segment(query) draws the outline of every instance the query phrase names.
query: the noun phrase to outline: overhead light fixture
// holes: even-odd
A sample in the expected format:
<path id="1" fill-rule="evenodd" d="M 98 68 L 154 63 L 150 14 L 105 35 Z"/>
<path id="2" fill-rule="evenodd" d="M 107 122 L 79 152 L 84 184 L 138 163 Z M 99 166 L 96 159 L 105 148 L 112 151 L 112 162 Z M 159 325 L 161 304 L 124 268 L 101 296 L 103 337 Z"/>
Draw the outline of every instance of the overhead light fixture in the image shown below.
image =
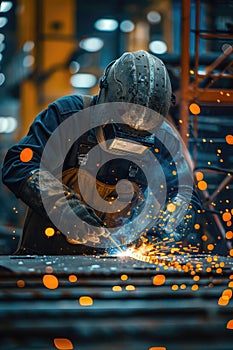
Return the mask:
<path id="1" fill-rule="evenodd" d="M 6 132 L 4 131 L 7 129 L 8 121 L 7 123 L 7 118 L 5 117 L 0 117 L 0 133 Z"/>
<path id="2" fill-rule="evenodd" d="M 0 12 L 7 12 L 11 9 L 13 5 L 12 1 L 2 1 L 1 5 L 0 6 Z"/>
<path id="3" fill-rule="evenodd" d="M 8 23 L 8 19 L 5 17 L 0 17 L 0 28 L 2 28 Z"/>
<path id="4" fill-rule="evenodd" d="M 147 16 L 147 20 L 152 24 L 158 24 L 161 20 L 161 16 L 159 12 L 157 11 L 152 11 L 148 12 Z"/>
<path id="5" fill-rule="evenodd" d="M 23 67 L 27 68 L 32 66 L 34 64 L 35 60 L 34 56 L 30 55 L 26 55 L 23 59 Z"/>
<path id="6" fill-rule="evenodd" d="M 0 33 L 0 42 L 3 42 L 5 39 L 5 35 L 2 33 Z"/>
<path id="7" fill-rule="evenodd" d="M 5 43 L 1 42 L 0 43 L 0 52 L 3 52 L 6 46 Z"/>
<path id="8" fill-rule="evenodd" d="M 91 38 L 86 38 L 80 41 L 79 46 L 86 51 L 91 52 L 96 52 L 102 49 L 102 48 L 104 44 L 103 40 L 97 37 L 89 37 Z"/>
<path id="9" fill-rule="evenodd" d="M 23 46 L 23 51 L 25 52 L 29 52 L 34 49 L 35 43 L 32 41 L 26 41 Z"/>
<path id="10" fill-rule="evenodd" d="M 118 21 L 114 19 L 100 18 L 102 19 L 98 19 L 94 24 L 95 29 L 99 30 L 100 31 L 110 31 L 108 32 L 115 31 L 118 27 Z"/>
<path id="11" fill-rule="evenodd" d="M 159 54 L 165 54 L 163 53 L 167 52 L 167 45 L 164 41 L 156 40 L 149 43 L 149 48 L 152 53 Z"/>
<path id="12" fill-rule="evenodd" d="M 125 20 L 121 22 L 120 25 L 120 30 L 123 32 L 128 33 L 134 30 L 135 26 L 133 22 L 129 20 Z"/>
<path id="13" fill-rule="evenodd" d="M 3 83 L 5 82 L 5 75 L 2 73 L 0 73 L 0 86 L 4 84 Z"/>
<path id="14" fill-rule="evenodd" d="M 97 80 L 96 76 L 92 74 L 86 73 L 77 73 L 72 76 L 70 80 L 71 84 L 74 88 L 81 88 L 86 89 L 91 88 L 96 84 Z"/>
<path id="15" fill-rule="evenodd" d="M 80 65 L 79 62 L 78 62 L 74 60 L 70 62 L 69 67 L 70 72 L 73 74 L 77 73 L 80 69 Z"/>
<path id="16" fill-rule="evenodd" d="M 15 131 L 18 125 L 16 118 L 12 117 L 0 117 L 0 133 L 11 133 Z"/>

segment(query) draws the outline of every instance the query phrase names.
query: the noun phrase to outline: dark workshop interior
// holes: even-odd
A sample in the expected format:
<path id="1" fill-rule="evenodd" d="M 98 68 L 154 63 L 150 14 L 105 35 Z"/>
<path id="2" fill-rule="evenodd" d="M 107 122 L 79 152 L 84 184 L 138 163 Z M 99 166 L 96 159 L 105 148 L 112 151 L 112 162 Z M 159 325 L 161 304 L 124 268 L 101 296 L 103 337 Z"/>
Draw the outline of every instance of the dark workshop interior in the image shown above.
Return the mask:
<path id="1" fill-rule="evenodd" d="M 148 256 L 141 256 L 139 251 L 133 256 L 116 252 L 111 255 L 21 255 L 15 254 L 21 238 L 27 206 L 0 181 L 0 348 L 6 350 L 71 350 L 231 350 L 233 342 L 233 175 L 233 0 L 88 0 L 14 0 L 0 2 L 0 160 L 2 165 L 8 149 L 26 134 L 36 115 L 56 99 L 71 94 L 97 95 L 99 87 L 99 81 L 108 63 L 118 58 L 125 52 L 145 50 L 161 59 L 167 66 L 176 103 L 170 107 L 168 119 L 180 135 L 189 154 L 194 185 L 202 206 L 196 221 L 187 237 L 184 250 L 175 249 Z"/>

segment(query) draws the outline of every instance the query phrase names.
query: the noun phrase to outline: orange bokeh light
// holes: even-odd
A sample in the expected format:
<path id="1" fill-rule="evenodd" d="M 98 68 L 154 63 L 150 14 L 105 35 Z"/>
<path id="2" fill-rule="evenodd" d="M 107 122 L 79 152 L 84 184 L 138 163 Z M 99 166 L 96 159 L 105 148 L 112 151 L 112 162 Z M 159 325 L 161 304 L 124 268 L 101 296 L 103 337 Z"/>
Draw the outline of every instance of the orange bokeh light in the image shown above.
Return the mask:
<path id="1" fill-rule="evenodd" d="M 77 280 L 77 276 L 73 275 L 70 275 L 69 278 L 68 278 L 70 282 L 76 282 Z"/>
<path id="2" fill-rule="evenodd" d="M 59 283 L 57 277 L 53 275 L 47 274 L 43 276 L 43 283 L 46 288 L 51 289 L 55 289 L 57 288 Z"/>
<path id="3" fill-rule="evenodd" d="M 226 234 L 226 239 L 232 239 L 233 237 L 233 232 L 231 231 L 227 231 Z"/>
<path id="4" fill-rule="evenodd" d="M 203 180 L 204 176 L 203 173 L 198 171 L 198 172 L 195 173 L 195 174 L 197 181 L 199 181 Z"/>
<path id="5" fill-rule="evenodd" d="M 25 282 L 23 280 L 19 280 L 17 281 L 17 285 L 19 288 L 23 288 L 25 286 Z"/>
<path id="6" fill-rule="evenodd" d="M 89 306 L 93 305 L 93 299 L 89 296 L 81 296 L 79 299 L 79 304 L 82 306 Z"/>
<path id="7" fill-rule="evenodd" d="M 167 206 L 167 210 L 170 212 L 175 212 L 176 210 L 176 205 L 173 203 L 169 203 Z"/>
<path id="8" fill-rule="evenodd" d="M 195 284 L 190 288 L 194 291 L 197 291 L 199 288 L 200 287 L 196 284 Z"/>
<path id="9" fill-rule="evenodd" d="M 208 239 L 207 235 L 202 235 L 202 237 L 201 237 L 203 241 L 207 241 Z"/>
<path id="10" fill-rule="evenodd" d="M 233 145 L 233 135 L 230 134 L 225 137 L 227 143 L 231 145 Z"/>
<path id="11" fill-rule="evenodd" d="M 211 251 L 212 250 L 214 249 L 214 245 L 212 244 L 208 244 L 207 247 L 207 249 Z"/>
<path id="12" fill-rule="evenodd" d="M 199 181 L 197 185 L 200 190 L 206 190 L 207 189 L 207 185 L 206 181 L 202 181 L 204 180 L 200 181 Z"/>
<path id="13" fill-rule="evenodd" d="M 124 288 L 128 291 L 134 291 L 136 289 L 135 286 L 131 285 L 128 285 Z"/>
<path id="14" fill-rule="evenodd" d="M 71 341 L 69 339 L 65 338 L 54 338 L 54 344 L 57 349 L 62 350 L 71 350 L 73 349 L 73 345 Z"/>
<path id="15" fill-rule="evenodd" d="M 231 320 L 229 320 L 226 327 L 228 329 L 233 329 L 233 319 Z"/>
<path id="16" fill-rule="evenodd" d="M 229 212 L 224 212 L 222 215 L 223 222 L 224 220 L 226 222 L 231 220 L 231 213 Z"/>
<path id="17" fill-rule="evenodd" d="M 20 154 L 20 160 L 23 162 L 29 162 L 33 157 L 33 152 L 31 148 L 26 148 L 22 150 Z"/>
<path id="18" fill-rule="evenodd" d="M 55 234 L 55 230 L 51 227 L 49 227 L 45 229 L 45 233 L 47 237 L 51 237 Z"/>
<path id="19" fill-rule="evenodd" d="M 158 285 L 156 286 L 162 285 L 164 284 L 166 279 L 165 275 L 157 274 L 159 275 L 154 276 L 153 281 L 153 285 Z"/>
<path id="20" fill-rule="evenodd" d="M 201 109 L 200 111 L 200 106 L 198 104 L 194 103 L 192 103 L 189 107 L 190 112 L 195 115 L 201 114 L 200 113 Z"/>
<path id="21" fill-rule="evenodd" d="M 126 281 L 128 278 L 128 276 L 124 274 L 122 276 L 121 274 L 121 279 L 122 281 Z"/>
<path id="22" fill-rule="evenodd" d="M 229 302 L 229 298 L 226 296 L 221 296 L 218 301 L 218 305 L 222 306 L 226 306 Z"/>
<path id="23" fill-rule="evenodd" d="M 222 296 L 227 296 L 230 300 L 232 297 L 232 290 L 230 289 L 226 289 L 222 292 Z"/>
<path id="24" fill-rule="evenodd" d="M 122 291 L 122 287 L 117 285 L 116 285 L 112 287 L 112 291 L 117 292 L 121 292 Z"/>

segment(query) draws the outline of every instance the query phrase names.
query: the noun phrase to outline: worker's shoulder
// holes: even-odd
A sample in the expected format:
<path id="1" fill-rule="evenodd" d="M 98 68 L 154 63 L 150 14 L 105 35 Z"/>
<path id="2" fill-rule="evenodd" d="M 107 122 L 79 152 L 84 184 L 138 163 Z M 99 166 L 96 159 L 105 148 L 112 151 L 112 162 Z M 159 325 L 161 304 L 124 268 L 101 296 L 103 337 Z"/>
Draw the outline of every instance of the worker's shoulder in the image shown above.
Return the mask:
<path id="1" fill-rule="evenodd" d="M 82 95 L 74 94 L 70 95 L 67 95 L 60 98 L 54 101 L 50 106 L 55 106 L 59 113 L 59 114 L 63 115 L 64 114 L 69 114 L 77 112 L 83 109 L 84 107 L 84 100 Z"/>

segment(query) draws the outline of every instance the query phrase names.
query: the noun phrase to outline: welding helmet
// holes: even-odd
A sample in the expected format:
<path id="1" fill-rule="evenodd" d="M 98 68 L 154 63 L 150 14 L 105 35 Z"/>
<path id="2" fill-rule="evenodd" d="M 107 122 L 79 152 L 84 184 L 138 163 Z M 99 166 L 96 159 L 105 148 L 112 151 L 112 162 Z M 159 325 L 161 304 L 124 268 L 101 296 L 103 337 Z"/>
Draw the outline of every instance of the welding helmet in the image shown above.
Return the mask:
<path id="1" fill-rule="evenodd" d="M 126 52 L 118 59 L 110 63 L 107 67 L 100 81 L 100 91 L 97 100 L 97 104 L 103 104 L 103 111 L 105 103 L 122 103 L 122 108 L 118 108 L 117 123 L 114 123 L 114 117 L 110 120 L 112 131 L 109 125 L 98 129 L 97 134 L 99 141 L 103 142 L 109 134 L 115 135 L 116 142 L 114 142 L 115 147 L 117 145 L 121 148 L 121 152 L 138 149 L 136 145 L 146 143 L 145 147 L 140 148 L 141 153 L 143 149 L 147 149 L 149 144 L 153 145 L 153 139 L 149 133 L 154 131 L 160 127 L 168 112 L 173 97 L 170 80 L 167 70 L 164 64 L 160 59 L 145 51 L 142 50 L 134 52 Z M 121 140 L 124 140 L 121 147 L 119 146 Z M 115 148 L 111 147 L 113 154 Z M 119 121 L 119 114 L 121 120 Z"/>
<path id="2" fill-rule="evenodd" d="M 160 59 L 144 50 L 140 50 L 135 52 L 126 52 L 118 59 L 110 63 L 105 70 L 104 74 L 100 81 L 100 91 L 98 97 L 98 103 L 113 102 L 127 102 L 144 106 L 149 108 L 166 117 L 172 100 L 172 92 L 170 80 L 167 70 L 164 64 Z M 143 117 L 138 120 L 136 114 L 130 122 L 132 123 L 132 127 L 143 129 L 144 125 Z M 145 120 L 145 124 L 147 124 L 149 120 Z"/>

